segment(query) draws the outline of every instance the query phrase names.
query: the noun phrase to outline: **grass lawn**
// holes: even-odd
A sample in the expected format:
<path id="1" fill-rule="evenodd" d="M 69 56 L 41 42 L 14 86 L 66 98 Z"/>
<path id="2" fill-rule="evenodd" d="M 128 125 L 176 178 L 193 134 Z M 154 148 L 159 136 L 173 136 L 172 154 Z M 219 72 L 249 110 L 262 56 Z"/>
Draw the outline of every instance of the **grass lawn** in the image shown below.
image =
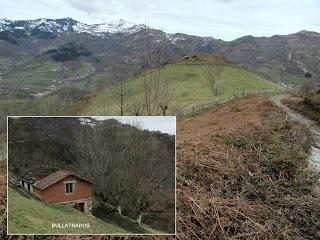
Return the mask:
<path id="1" fill-rule="evenodd" d="M 120 234 L 137 233 L 136 225 L 134 230 L 129 228 L 133 225 L 133 220 L 123 217 L 118 216 L 117 222 L 112 220 L 108 221 L 103 221 L 89 214 L 83 213 L 73 208 L 61 205 L 45 205 L 41 202 L 28 196 L 23 194 L 17 190 L 9 187 L 8 200 L 8 234 L 58 234 L 62 233 L 89 234 Z M 58 223 L 62 224 L 71 223 L 86 223 L 90 224 L 90 228 L 52 228 L 52 223 Z M 140 233 L 158 233 L 160 232 L 145 225 L 139 227 L 141 229 Z M 122 225 L 118 224 L 120 218 Z M 128 222 L 131 224 L 124 224 Z"/>
<path id="2" fill-rule="evenodd" d="M 194 105 L 206 103 L 212 101 L 212 94 L 209 87 L 208 80 L 208 74 L 209 68 L 216 65 L 201 65 L 179 64 L 174 64 L 165 66 L 161 73 L 161 78 L 166 79 L 170 85 L 170 88 L 172 92 L 172 99 L 169 105 L 168 113 L 174 113 L 180 110 L 185 110 L 189 109 Z M 268 90 L 277 90 L 281 89 L 278 85 L 264 79 L 244 69 L 238 68 L 230 65 L 225 67 L 221 77 L 218 81 L 218 87 L 220 94 L 220 99 L 228 98 L 235 93 L 239 93 L 245 91 Z M 118 86 L 107 90 L 97 97 L 81 111 L 81 114 L 87 114 L 91 115 L 100 114 L 113 114 L 115 115 L 120 113 L 119 104 L 119 87 Z M 124 89 L 129 91 L 125 97 L 124 102 L 125 106 L 136 99 L 142 97 L 143 91 L 143 76 L 141 75 L 125 83 Z M 125 114 L 129 114 L 129 112 L 125 112 Z"/>

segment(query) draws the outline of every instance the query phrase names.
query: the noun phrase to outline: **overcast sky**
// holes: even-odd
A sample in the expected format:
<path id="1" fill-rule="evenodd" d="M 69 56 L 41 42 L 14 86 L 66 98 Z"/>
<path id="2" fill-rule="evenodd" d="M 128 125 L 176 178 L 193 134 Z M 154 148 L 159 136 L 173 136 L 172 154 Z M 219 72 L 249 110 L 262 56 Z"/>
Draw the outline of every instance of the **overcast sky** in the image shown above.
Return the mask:
<path id="1" fill-rule="evenodd" d="M 139 128 L 146 129 L 152 131 L 158 131 L 169 134 L 174 135 L 176 134 L 176 117 L 174 116 L 165 116 L 167 117 L 159 116 L 122 116 L 106 117 L 103 116 L 99 117 L 94 117 L 97 119 L 102 120 L 111 118 L 127 124 L 135 125 L 138 123 Z"/>
<path id="2" fill-rule="evenodd" d="M 247 35 L 262 36 L 269 36 L 277 34 L 285 34 L 294 33 L 303 30 L 315 31 L 320 32 L 320 0 L 204 0 L 90 0 L 1 0 L 0 13 L 0 18 L 21 19 L 50 18 L 55 18 L 70 17 L 86 23 L 96 23 L 107 22 L 122 19 L 139 24 L 145 23 L 154 28 L 162 29 L 167 32 L 171 33 L 180 32 L 203 36 L 209 36 L 226 40 L 230 40 Z"/>

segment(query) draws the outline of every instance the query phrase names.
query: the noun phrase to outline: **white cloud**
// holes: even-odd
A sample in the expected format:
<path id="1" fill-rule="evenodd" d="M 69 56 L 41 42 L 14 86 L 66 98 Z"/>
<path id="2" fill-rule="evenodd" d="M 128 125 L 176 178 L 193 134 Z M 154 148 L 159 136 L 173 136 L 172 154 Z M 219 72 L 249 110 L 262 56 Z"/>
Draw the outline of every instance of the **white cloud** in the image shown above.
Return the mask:
<path id="1" fill-rule="evenodd" d="M 43 17 L 57 18 L 60 17 L 71 17 L 75 19 L 89 23 L 117 20 L 121 18 L 131 22 L 142 23 L 148 22 L 151 27 L 162 28 L 168 32 L 182 32 L 196 35 L 207 36 L 211 36 L 227 40 L 231 40 L 244 35 L 267 36 L 278 34 L 284 34 L 293 33 L 304 29 L 316 31 L 320 32 L 320 1 L 316 0 L 270 0 L 259 1 L 237 0 L 164 0 L 160 1 L 148 0 L 58 0 L 54 1 L 50 0 L 39 0 L 35 1 L 19 0 L 2 0 L 0 15 L 3 17 L 20 19 Z"/>

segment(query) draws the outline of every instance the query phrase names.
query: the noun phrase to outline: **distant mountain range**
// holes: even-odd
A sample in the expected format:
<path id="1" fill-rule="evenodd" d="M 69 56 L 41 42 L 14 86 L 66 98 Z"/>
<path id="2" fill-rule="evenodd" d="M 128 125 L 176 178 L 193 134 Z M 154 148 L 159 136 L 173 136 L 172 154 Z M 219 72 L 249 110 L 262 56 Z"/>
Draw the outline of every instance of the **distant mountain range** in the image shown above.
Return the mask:
<path id="1" fill-rule="evenodd" d="M 133 33 L 147 26 L 143 25 L 138 25 L 121 20 L 115 22 L 89 25 L 84 23 L 79 22 L 71 18 L 52 19 L 40 18 L 42 19 L 30 20 L 18 20 L 0 19 L 0 27 L 1 31 L 6 31 L 14 32 L 17 30 L 22 30 L 29 34 L 40 38 L 45 35 L 39 35 L 39 33 L 46 34 L 52 38 L 67 32 L 82 33 L 88 33 L 92 35 L 103 37 L 108 34 L 116 33 L 120 31 L 129 33 Z"/>
<path id="2" fill-rule="evenodd" d="M 112 70 L 114 66 L 125 65 L 128 69 L 130 75 L 142 71 L 144 51 L 146 39 L 150 39 L 156 52 L 157 44 L 165 43 L 165 60 L 173 60 L 178 59 L 186 55 L 205 54 L 219 55 L 227 58 L 239 65 L 247 68 L 261 75 L 267 79 L 289 85 L 297 85 L 301 83 L 307 73 L 318 81 L 320 73 L 320 33 L 304 31 L 288 35 L 277 35 L 270 37 L 260 37 L 246 36 L 229 42 L 209 37 L 201 37 L 181 33 L 169 34 L 157 29 L 152 29 L 144 25 L 138 25 L 121 20 L 116 22 L 88 25 L 69 18 L 55 19 L 20 20 L 0 19 L 0 78 L 7 83 L 27 89 L 37 86 L 37 91 L 47 88 L 54 82 L 83 81 L 80 79 L 85 79 L 87 85 L 99 85 L 103 86 L 112 82 Z M 45 65 L 44 69 L 40 67 Z"/>

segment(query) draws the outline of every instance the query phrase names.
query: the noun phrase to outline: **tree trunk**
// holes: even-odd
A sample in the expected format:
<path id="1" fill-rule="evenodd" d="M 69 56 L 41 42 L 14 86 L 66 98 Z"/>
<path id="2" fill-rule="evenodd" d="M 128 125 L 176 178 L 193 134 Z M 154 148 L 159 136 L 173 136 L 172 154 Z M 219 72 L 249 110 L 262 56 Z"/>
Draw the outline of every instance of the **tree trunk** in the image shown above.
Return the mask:
<path id="1" fill-rule="evenodd" d="M 141 211 L 138 216 L 137 221 L 138 225 L 141 225 L 143 213 Z"/>
<path id="2" fill-rule="evenodd" d="M 119 215 L 122 215 L 122 210 L 121 205 L 118 205 L 117 210 Z"/>

